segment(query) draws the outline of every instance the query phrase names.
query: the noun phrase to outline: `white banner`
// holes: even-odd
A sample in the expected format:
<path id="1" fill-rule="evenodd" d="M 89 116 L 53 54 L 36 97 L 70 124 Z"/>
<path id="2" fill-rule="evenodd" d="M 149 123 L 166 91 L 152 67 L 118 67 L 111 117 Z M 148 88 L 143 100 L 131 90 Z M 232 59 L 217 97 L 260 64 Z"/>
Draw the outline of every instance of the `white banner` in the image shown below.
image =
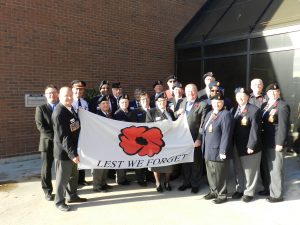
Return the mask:
<path id="1" fill-rule="evenodd" d="M 131 123 L 109 119 L 89 112 L 81 109 L 80 108 L 79 115 L 81 126 L 81 130 L 79 138 L 78 149 L 80 160 L 79 169 L 98 169 L 102 168 L 111 169 L 139 168 L 165 166 L 180 163 L 193 161 L 194 143 L 190 133 L 186 118 L 182 116 L 176 122 L 166 120 L 152 123 Z"/>

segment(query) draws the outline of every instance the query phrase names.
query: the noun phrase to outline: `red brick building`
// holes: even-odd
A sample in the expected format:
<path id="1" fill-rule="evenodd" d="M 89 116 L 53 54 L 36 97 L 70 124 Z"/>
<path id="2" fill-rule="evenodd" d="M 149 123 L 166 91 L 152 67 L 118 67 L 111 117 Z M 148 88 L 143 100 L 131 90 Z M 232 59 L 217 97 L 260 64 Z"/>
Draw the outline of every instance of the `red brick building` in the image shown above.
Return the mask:
<path id="1" fill-rule="evenodd" d="M 89 89 L 97 86 L 100 80 L 120 81 L 125 91 L 131 94 L 135 87 L 145 88 L 150 91 L 154 80 L 163 79 L 170 73 L 174 73 L 174 38 L 205 2 L 205 0 L 164 0 L 142 1 L 89 0 L 83 1 L 60 1 L 56 0 L 38 1 L 33 0 L 23 1 L 4 0 L 0 2 L 0 144 L 0 158 L 29 154 L 37 152 L 39 136 L 34 123 L 34 117 L 35 107 L 25 107 L 25 94 L 43 94 L 45 84 L 52 83 L 60 86 L 68 84 L 72 79 L 81 79 L 86 81 Z"/>

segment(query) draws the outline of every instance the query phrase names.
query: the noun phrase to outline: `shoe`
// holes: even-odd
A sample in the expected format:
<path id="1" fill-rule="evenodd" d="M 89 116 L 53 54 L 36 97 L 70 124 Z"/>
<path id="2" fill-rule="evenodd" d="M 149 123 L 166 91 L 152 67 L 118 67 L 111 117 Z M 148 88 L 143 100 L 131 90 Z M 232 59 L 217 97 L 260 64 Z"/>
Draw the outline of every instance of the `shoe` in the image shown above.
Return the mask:
<path id="1" fill-rule="evenodd" d="M 186 191 L 184 190 L 188 189 L 192 187 L 189 185 L 182 185 L 177 189 L 180 191 Z"/>
<path id="2" fill-rule="evenodd" d="M 169 182 L 166 182 L 165 181 L 164 186 L 167 191 L 171 191 L 172 189 L 172 188 Z"/>
<path id="3" fill-rule="evenodd" d="M 123 185 L 126 186 L 130 185 L 130 182 L 127 180 L 126 180 L 122 182 L 118 182 L 119 185 Z"/>
<path id="4" fill-rule="evenodd" d="M 69 206 L 65 204 L 61 204 L 56 206 L 59 210 L 67 212 L 68 211 L 70 211 L 70 206 Z"/>
<path id="5" fill-rule="evenodd" d="M 269 196 L 270 194 L 269 190 L 262 190 L 264 191 L 259 191 L 258 194 L 262 196 Z"/>
<path id="6" fill-rule="evenodd" d="M 107 190 L 108 189 L 112 189 L 113 187 L 113 186 L 106 184 L 104 185 L 100 188 Z"/>
<path id="7" fill-rule="evenodd" d="M 227 198 L 217 198 L 212 201 L 216 204 L 220 204 L 223 203 L 227 201 Z"/>
<path id="8" fill-rule="evenodd" d="M 238 199 L 242 198 L 243 194 L 244 193 L 236 192 L 232 195 L 232 199 Z"/>
<path id="9" fill-rule="evenodd" d="M 54 196 L 50 193 L 46 193 L 45 195 L 45 199 L 48 201 L 53 201 L 54 200 Z"/>
<path id="10" fill-rule="evenodd" d="M 247 203 L 253 200 L 253 196 L 251 196 L 243 195 L 242 200 L 242 201 Z"/>
<path id="11" fill-rule="evenodd" d="M 90 183 L 86 181 L 81 181 L 83 182 L 79 182 L 78 185 L 86 186 L 90 185 Z"/>
<path id="12" fill-rule="evenodd" d="M 217 198 L 217 194 L 213 193 L 209 192 L 211 193 L 209 193 L 206 195 L 204 197 L 205 200 L 209 200 Z"/>
<path id="13" fill-rule="evenodd" d="M 147 186 L 147 182 L 145 181 L 138 181 L 137 183 L 142 187 L 146 187 Z"/>
<path id="14" fill-rule="evenodd" d="M 196 194 L 199 192 L 199 187 L 192 187 L 191 192 L 191 193 Z"/>
<path id="15" fill-rule="evenodd" d="M 271 203 L 282 202 L 283 200 L 283 198 L 281 197 L 277 198 L 271 197 L 270 196 L 266 198 L 267 201 Z"/>
<path id="16" fill-rule="evenodd" d="M 78 196 L 77 198 L 71 199 L 66 202 L 70 203 L 74 203 L 85 202 L 88 200 L 85 198 L 81 198 Z"/>
<path id="17" fill-rule="evenodd" d="M 164 192 L 163 191 L 163 189 L 161 185 L 160 184 L 157 188 L 156 186 L 156 191 L 160 193 Z"/>

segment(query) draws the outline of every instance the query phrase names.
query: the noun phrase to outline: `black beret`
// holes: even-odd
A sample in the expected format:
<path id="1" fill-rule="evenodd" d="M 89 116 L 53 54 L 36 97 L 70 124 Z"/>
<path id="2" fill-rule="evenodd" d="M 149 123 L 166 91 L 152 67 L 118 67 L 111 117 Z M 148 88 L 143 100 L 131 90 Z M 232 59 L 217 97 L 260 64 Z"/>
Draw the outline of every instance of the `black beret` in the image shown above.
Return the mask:
<path id="1" fill-rule="evenodd" d="M 99 104 L 103 101 L 109 101 L 109 95 L 102 95 L 98 100 L 98 104 Z"/>
<path id="2" fill-rule="evenodd" d="M 247 88 L 241 87 L 237 87 L 234 91 L 235 94 L 240 93 L 244 93 L 249 96 L 250 94 L 249 90 L 245 89 Z"/>
<path id="3" fill-rule="evenodd" d="M 276 83 L 271 83 L 273 84 L 269 84 L 266 88 L 266 92 L 268 92 L 270 90 L 276 90 L 280 89 L 279 85 Z"/>
<path id="4" fill-rule="evenodd" d="M 168 99 L 167 98 L 167 96 L 165 92 L 163 92 L 159 93 L 155 98 L 155 102 L 156 101 L 160 98 Z"/>
<path id="5" fill-rule="evenodd" d="M 118 83 L 112 83 L 112 88 L 120 88 L 120 82 L 116 82 Z"/>
<path id="6" fill-rule="evenodd" d="M 163 85 L 163 82 L 159 80 L 158 80 L 153 84 L 153 88 L 155 88 L 156 85 Z"/>
<path id="7" fill-rule="evenodd" d="M 176 82 L 174 86 L 173 85 L 173 90 L 176 88 L 182 88 L 182 84 L 180 82 Z"/>
<path id="8" fill-rule="evenodd" d="M 211 89 L 211 88 L 216 86 L 217 87 L 219 88 L 220 84 L 220 82 L 216 81 L 212 81 L 214 82 L 209 83 L 209 89 Z"/>
<path id="9" fill-rule="evenodd" d="M 79 80 L 73 80 L 71 83 L 72 87 L 77 88 L 82 88 L 86 87 L 86 82 Z"/>
<path id="10" fill-rule="evenodd" d="M 203 79 L 205 79 L 207 76 L 214 77 L 214 74 L 211 72 L 207 72 L 207 73 L 203 75 Z"/>
<path id="11" fill-rule="evenodd" d="M 210 97 L 210 100 L 224 100 L 224 95 L 220 92 L 216 94 L 215 95 Z"/>
<path id="12" fill-rule="evenodd" d="M 109 85 L 109 82 L 107 80 L 103 80 L 103 82 L 102 80 L 99 86 L 99 89 L 101 89 L 103 85 Z"/>
<path id="13" fill-rule="evenodd" d="M 119 100 L 124 99 L 130 100 L 129 99 L 129 95 L 127 94 L 122 94 L 119 98 Z"/>
<path id="14" fill-rule="evenodd" d="M 174 75 L 169 75 L 166 79 L 167 82 L 172 79 L 177 81 L 177 77 Z"/>

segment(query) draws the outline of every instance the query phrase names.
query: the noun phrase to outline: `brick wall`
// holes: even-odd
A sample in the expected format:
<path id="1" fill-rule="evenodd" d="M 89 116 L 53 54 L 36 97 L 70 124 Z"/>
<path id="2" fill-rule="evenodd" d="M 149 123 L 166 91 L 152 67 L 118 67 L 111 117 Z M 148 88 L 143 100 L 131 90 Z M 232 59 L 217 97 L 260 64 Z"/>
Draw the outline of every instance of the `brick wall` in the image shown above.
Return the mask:
<path id="1" fill-rule="evenodd" d="M 0 158 L 35 153 L 38 146 L 38 134 L 34 122 L 34 108 L 24 108 L 24 95 L 28 93 L 43 93 L 44 87 L 48 82 L 61 86 L 67 84 L 74 79 L 84 79 L 90 88 L 96 87 L 101 79 L 107 79 L 112 82 L 120 81 L 125 91 L 131 94 L 135 87 L 141 87 L 150 90 L 155 79 L 163 79 L 170 73 L 174 72 L 174 39 L 176 35 L 203 4 L 206 0 L 153 0 L 149 1 L 133 0 L 129 1 L 125 0 L 69 0 L 65 1 L 55 0 L 33 1 L 35 0 L 2 0 L 0 6 Z"/>

